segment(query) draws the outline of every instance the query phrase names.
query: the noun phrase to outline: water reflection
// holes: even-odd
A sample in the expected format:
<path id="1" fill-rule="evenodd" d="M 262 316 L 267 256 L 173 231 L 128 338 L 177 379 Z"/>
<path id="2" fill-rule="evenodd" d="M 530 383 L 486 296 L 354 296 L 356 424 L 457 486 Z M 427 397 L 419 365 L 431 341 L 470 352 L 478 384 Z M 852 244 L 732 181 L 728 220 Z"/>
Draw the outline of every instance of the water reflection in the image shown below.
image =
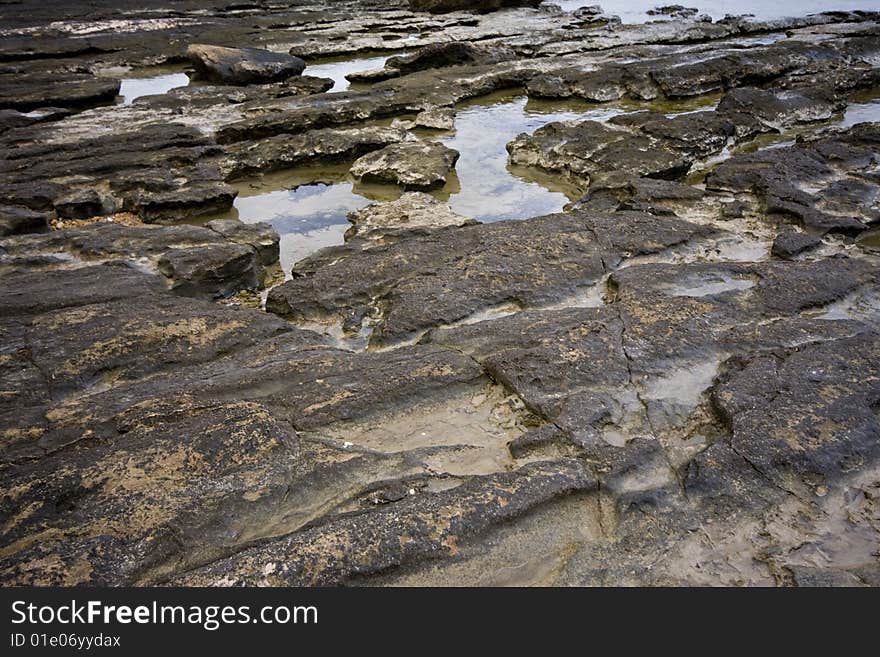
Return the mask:
<path id="1" fill-rule="evenodd" d="M 585 118 L 604 119 L 625 110 L 618 108 L 600 108 L 584 103 L 583 108 L 568 104 L 527 101 L 526 97 L 497 94 L 459 107 L 454 132 L 422 134 L 424 138 L 436 138 L 462 153 L 455 172 L 442 189 L 431 192 L 438 198 L 449 203 L 455 212 L 483 221 L 521 218 L 558 211 L 579 192 L 555 182 L 550 175 L 538 184 L 541 175 L 535 172 L 510 170 L 507 164 L 506 143 L 522 132 L 530 132 L 553 121 Z M 248 223 L 269 222 L 281 235 L 281 266 L 288 273 L 292 264 L 323 247 L 343 242 L 343 235 L 350 225 L 345 216 L 373 202 L 394 200 L 403 192 L 398 187 L 355 183 L 348 175 L 349 165 L 307 168 L 263 176 L 237 185 L 239 193 L 230 215 Z"/>
<path id="2" fill-rule="evenodd" d="M 419 138 L 438 140 L 459 151 L 460 158 L 445 187 L 430 193 L 451 206 L 454 212 L 484 222 L 523 218 L 560 211 L 570 200 L 578 198 L 584 192 L 557 175 L 523 167 L 510 167 L 506 144 L 521 133 L 530 133 L 551 122 L 589 119 L 603 121 L 623 112 L 646 108 L 645 104 L 627 102 L 611 105 L 600 105 L 576 101 L 534 101 L 521 94 L 508 92 L 489 95 L 458 106 L 453 131 L 417 130 Z M 349 162 L 335 166 L 303 168 L 264 176 L 238 184 L 239 193 L 231 215 L 249 223 L 261 221 L 269 223 L 281 234 L 281 264 L 285 272 L 297 261 L 326 246 L 341 243 L 348 227 L 347 214 L 376 201 L 390 201 L 399 197 L 403 191 L 395 186 L 359 184 L 348 176 Z M 675 103 L 664 102 L 647 105 L 656 111 L 671 113 L 690 111 L 713 106 L 718 97 L 712 95 Z"/>
<path id="3" fill-rule="evenodd" d="M 578 190 L 559 183 L 549 176 L 539 182 L 540 174 L 529 170 L 511 169 L 508 165 L 507 143 L 523 132 L 531 132 L 551 122 L 584 119 L 604 120 L 625 110 L 584 104 L 581 108 L 572 103 L 555 103 L 528 101 L 525 96 L 512 97 L 499 94 L 483 98 L 458 107 L 454 133 L 439 140 L 460 152 L 456 169 L 460 191 L 450 194 L 449 203 L 454 212 L 485 222 L 527 217 L 559 211 L 572 198 L 578 196 Z"/>
<path id="4" fill-rule="evenodd" d="M 272 225 L 281 237 L 280 265 L 288 276 L 293 264 L 321 248 L 343 242 L 344 233 L 351 225 L 346 218 L 348 213 L 358 210 L 375 201 L 391 201 L 399 197 L 402 191 L 394 187 L 358 184 L 348 177 L 348 165 L 305 168 L 269 174 L 235 184 L 238 191 L 233 210 L 223 217 L 236 218 L 246 223 L 266 222 Z"/>
<path id="5" fill-rule="evenodd" d="M 345 76 L 351 73 L 383 68 L 386 60 L 393 55 L 384 54 L 375 56 L 352 59 L 348 56 L 330 59 L 326 59 L 314 64 L 308 64 L 303 74 L 318 77 L 334 79 L 334 85 L 330 91 L 337 92 L 348 90 L 352 86 Z M 400 55 L 405 53 L 395 53 Z"/>
<path id="6" fill-rule="evenodd" d="M 157 74 L 149 75 L 145 77 L 131 77 L 122 79 L 119 94 L 122 98 L 122 104 L 129 104 L 139 97 L 162 94 L 176 88 L 187 86 L 190 81 L 188 76 L 182 72 Z"/>
<path id="7" fill-rule="evenodd" d="M 874 99 L 869 102 L 851 103 L 845 110 L 842 121 L 839 123 L 840 127 L 849 127 L 858 123 L 867 122 L 876 122 L 880 121 L 880 99 Z"/>

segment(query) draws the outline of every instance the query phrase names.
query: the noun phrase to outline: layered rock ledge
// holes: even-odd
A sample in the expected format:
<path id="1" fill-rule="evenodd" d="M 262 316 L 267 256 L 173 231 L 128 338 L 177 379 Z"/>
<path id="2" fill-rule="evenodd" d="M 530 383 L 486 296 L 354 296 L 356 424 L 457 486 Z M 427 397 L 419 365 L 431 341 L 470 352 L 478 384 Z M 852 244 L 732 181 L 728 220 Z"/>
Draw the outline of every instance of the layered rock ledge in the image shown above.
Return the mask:
<path id="1" fill-rule="evenodd" d="M 677 5 L 658 9 L 647 24 L 628 24 L 591 6 L 571 12 L 536 2 L 433 2 L 257 3 L 221 9 L 201 0 L 80 6 L 24 0 L 0 14 L 0 581 L 4 585 L 880 585 L 880 121 L 880 14 L 860 10 L 790 18 L 710 17 Z M 458 193 L 504 164 L 512 185 L 542 189 L 557 206 L 531 213 L 523 199 L 502 222 L 463 210 Z M 286 243 L 306 240 L 258 193 L 281 194 L 330 237 L 283 272 L 277 265 Z M 476 111 L 501 105 L 524 116 L 522 134 L 505 133 L 494 152 L 463 128 Z M 194 83 L 124 101 L 116 97 L 141 69 Z M 364 58 L 372 63 L 348 73 L 352 87 L 334 66 Z M 243 201 L 254 197 L 261 217 L 245 217 Z"/>

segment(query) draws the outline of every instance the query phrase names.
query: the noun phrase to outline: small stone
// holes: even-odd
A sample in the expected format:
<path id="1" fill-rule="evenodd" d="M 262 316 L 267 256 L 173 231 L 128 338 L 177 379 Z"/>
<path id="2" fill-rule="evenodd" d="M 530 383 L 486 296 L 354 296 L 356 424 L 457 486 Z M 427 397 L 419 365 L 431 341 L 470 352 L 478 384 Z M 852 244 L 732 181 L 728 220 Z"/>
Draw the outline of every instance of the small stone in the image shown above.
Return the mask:
<path id="1" fill-rule="evenodd" d="M 771 249 L 771 253 L 780 258 L 789 259 L 803 252 L 816 247 L 822 243 L 822 240 L 816 235 L 791 231 L 787 231 L 779 234 L 775 239 Z"/>

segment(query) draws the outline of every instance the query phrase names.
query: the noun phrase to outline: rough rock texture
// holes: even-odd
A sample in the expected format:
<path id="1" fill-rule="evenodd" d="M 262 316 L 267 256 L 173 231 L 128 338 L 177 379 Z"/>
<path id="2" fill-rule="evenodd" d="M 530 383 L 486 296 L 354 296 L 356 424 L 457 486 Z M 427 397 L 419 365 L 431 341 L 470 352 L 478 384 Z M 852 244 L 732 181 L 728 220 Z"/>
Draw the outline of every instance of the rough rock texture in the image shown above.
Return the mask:
<path id="1" fill-rule="evenodd" d="M 382 233 L 397 229 L 412 229 L 447 226 L 461 226 L 474 222 L 467 218 L 456 214 L 445 204 L 434 197 L 422 192 L 407 192 L 396 201 L 372 204 L 363 209 L 349 214 L 348 219 L 353 225 L 346 233 L 346 240 L 374 233 Z"/>
<path id="2" fill-rule="evenodd" d="M 837 12 L 765 21 L 733 16 L 713 23 L 683 7 L 663 8 L 656 21 L 627 25 L 591 6 L 574 11 L 483 3 L 442 14 L 408 10 L 401 0 L 348 0 L 344 3 L 258 3 L 221 7 L 203 0 L 77 3 L 18 0 L 0 15 L 0 581 L 4 585 L 357 585 L 681 585 L 880 586 L 880 386 L 880 282 L 877 87 L 880 82 L 880 14 Z M 152 86 L 184 73 L 187 48 L 193 43 L 260 48 L 265 77 L 190 85 L 160 94 Z M 357 159 L 372 163 L 390 185 L 364 184 L 348 173 Z M 137 76 L 145 94 L 118 103 L 120 81 Z M 405 192 L 407 178 L 446 185 L 429 194 Z M 432 133 L 462 152 L 453 177 L 454 152 L 415 139 Z M 300 76 L 300 64 L 285 51 L 334 78 Z M 331 87 L 342 75 L 360 83 L 342 91 Z"/>
<path id="3" fill-rule="evenodd" d="M 451 130 L 454 126 L 455 111 L 451 108 L 430 108 L 421 112 L 414 118 L 414 126 L 442 130 Z"/>
<path id="4" fill-rule="evenodd" d="M 858 233 L 880 218 L 877 206 L 878 190 L 872 174 L 880 136 L 880 123 L 863 123 L 840 135 L 831 134 L 818 139 L 796 144 L 789 148 L 770 149 L 749 155 L 739 155 L 723 163 L 707 177 L 706 184 L 709 189 L 753 193 L 759 198 L 768 217 L 777 216 L 790 217 L 808 229 L 821 233 L 829 232 Z"/>
<path id="5" fill-rule="evenodd" d="M 262 140 L 237 142 L 227 147 L 223 168 L 229 178 L 238 178 L 248 174 L 292 167 L 296 165 L 350 161 L 363 155 L 390 145 L 414 139 L 406 131 L 396 128 L 368 127 L 343 130 L 319 129 L 293 135 L 285 134 Z"/>
<path id="6" fill-rule="evenodd" d="M 440 187 L 444 185 L 459 156 L 458 152 L 439 143 L 433 142 L 403 142 L 390 145 L 358 158 L 353 164 L 350 171 L 353 176 L 366 183 L 396 184 L 406 189 L 422 190 Z"/>
<path id="7" fill-rule="evenodd" d="M 482 47 L 466 42 L 453 42 L 451 43 L 430 45 L 420 49 L 409 55 L 391 57 L 385 62 L 385 67 L 404 75 L 419 71 L 458 65 L 493 64 L 513 59 L 517 56 L 513 51 L 502 46 Z"/>
<path id="8" fill-rule="evenodd" d="M 197 75 L 201 78 L 215 82 L 234 85 L 244 85 L 279 81 L 289 77 L 301 75 L 305 68 L 305 62 L 298 57 L 252 48 L 231 48 L 213 45 L 193 44 L 187 48 L 187 56 L 195 67 Z"/>
<path id="9" fill-rule="evenodd" d="M 779 234 L 774 240 L 772 250 L 773 255 L 783 258 L 790 258 L 815 247 L 821 244 L 821 239 L 814 235 L 807 233 L 788 231 Z"/>
<path id="10" fill-rule="evenodd" d="M 776 91 L 748 88 L 740 88 L 727 93 L 714 110 L 681 113 L 672 116 L 649 112 L 640 112 L 616 116 L 604 123 L 590 120 L 581 122 L 551 123 L 528 135 L 524 133 L 508 144 L 511 163 L 563 173 L 587 185 L 594 178 L 601 180 L 609 174 L 619 172 L 659 178 L 682 178 L 694 165 L 759 134 L 778 130 L 791 125 L 828 119 L 846 105 L 827 88 L 798 91 Z"/>
<path id="11" fill-rule="evenodd" d="M 425 11 L 435 13 L 442 13 L 461 10 L 466 10 L 483 12 L 492 11 L 505 7 L 528 6 L 538 6 L 542 0 L 478 0 L 474 1 L 460 0 L 409 0 L 409 8 L 414 11 Z"/>
<path id="12" fill-rule="evenodd" d="M 496 304 L 513 303 L 524 307 L 550 303 L 575 294 L 579 288 L 596 282 L 605 274 L 607 263 L 620 261 L 624 254 L 652 253 L 710 231 L 673 218 L 659 222 L 651 215 L 636 213 L 613 215 L 556 214 L 517 222 L 505 222 L 445 229 L 399 242 L 364 246 L 356 241 L 324 251 L 296 265 L 294 279 L 271 290 L 266 309 L 284 316 L 306 319 L 334 315 L 349 315 L 360 318 L 370 314 L 378 317 L 371 340 L 378 343 L 403 339 L 433 326 L 455 322 Z"/>
<path id="13" fill-rule="evenodd" d="M 36 211 L 21 207 L 13 206 L 0 206 L 0 236 L 4 236 L 21 233 L 41 232 L 48 229 L 48 218 L 46 213 Z"/>
<path id="14" fill-rule="evenodd" d="M 110 222 L 102 222 L 83 227 L 59 230 L 37 236 L 11 237 L 0 242 L 0 252 L 3 264 L 14 269 L 42 260 L 46 268 L 60 268 L 89 263 L 124 260 L 161 274 L 175 291 L 188 296 L 224 297 L 242 289 L 258 287 L 263 276 L 263 267 L 278 262 L 279 236 L 266 224 L 246 225 L 236 221 L 211 221 L 206 227 L 186 226 L 167 227 L 151 226 L 125 226 Z"/>
<path id="15" fill-rule="evenodd" d="M 86 218 L 123 211 L 137 212 L 147 221 L 172 221 L 182 216 L 214 212 L 231 206 L 236 191 L 225 183 L 219 168 L 204 160 L 219 151 L 209 138 L 196 129 L 173 123 L 130 128 L 121 127 L 121 131 L 91 134 L 81 141 L 44 141 L 28 131 L 39 130 L 39 125 L 5 133 L 4 137 L 11 146 L 4 151 L 0 176 L 3 186 L 0 196 L 3 203 L 56 214 L 68 218 Z"/>
<path id="16" fill-rule="evenodd" d="M 24 75 L 13 73 L 0 73 L 0 109 L 18 110 L 24 112 L 47 107 L 84 107 L 110 102 L 117 96 L 120 88 L 119 80 L 104 78 L 82 73 L 70 73 L 62 76 L 34 73 Z"/>
<path id="17" fill-rule="evenodd" d="M 519 472 L 476 478 L 452 493 L 439 493 L 426 504 L 414 504 L 408 500 L 391 510 L 354 518 L 341 520 L 265 547 L 243 552 L 229 560 L 217 562 L 206 568 L 187 575 L 174 583 L 192 586 L 221 585 L 319 586 L 335 584 L 349 577 L 375 574 L 410 561 L 431 556 L 453 555 L 457 551 L 456 544 L 463 535 L 483 532 L 490 525 L 516 518 L 534 505 L 576 491 L 591 490 L 595 485 L 594 480 L 578 461 L 564 461 L 525 466 Z M 340 543 L 350 546 L 343 558 L 328 565 L 324 556 L 325 545 Z"/>

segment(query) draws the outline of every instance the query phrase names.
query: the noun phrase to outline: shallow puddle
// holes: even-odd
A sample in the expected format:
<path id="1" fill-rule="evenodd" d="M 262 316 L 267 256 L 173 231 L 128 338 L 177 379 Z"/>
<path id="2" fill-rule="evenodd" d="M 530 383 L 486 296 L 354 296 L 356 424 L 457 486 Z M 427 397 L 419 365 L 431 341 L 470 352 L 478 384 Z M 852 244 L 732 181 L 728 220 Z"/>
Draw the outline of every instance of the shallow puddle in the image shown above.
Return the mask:
<path id="1" fill-rule="evenodd" d="M 510 441 L 523 433 L 529 415 L 520 400 L 495 383 L 489 383 L 451 388 L 443 398 L 423 401 L 402 411 L 383 413 L 370 420 L 333 426 L 321 432 L 325 438 L 347 441 L 352 447 L 390 454 L 405 452 L 418 453 L 428 470 L 434 474 L 458 476 L 478 475 L 506 471 L 515 465 L 507 446 Z"/>
<path id="2" fill-rule="evenodd" d="M 164 94 L 173 89 L 190 85 L 190 78 L 182 70 L 168 70 L 144 69 L 128 72 L 129 77 L 122 78 L 119 95 L 122 99 L 122 104 L 131 104 L 135 99 L 145 96 Z"/>
<path id="3" fill-rule="evenodd" d="M 857 241 L 858 244 L 867 249 L 880 250 L 880 228 L 873 228 L 863 233 Z"/>
<path id="4" fill-rule="evenodd" d="M 455 212 L 484 222 L 523 218 L 560 211 L 571 200 L 578 196 L 578 191 L 570 186 L 556 184 L 552 177 L 533 170 L 508 168 L 506 144 L 521 132 L 530 132 L 552 121 L 586 119 L 605 120 L 624 111 L 621 107 L 529 101 L 524 95 L 492 94 L 458 107 L 454 131 L 419 131 L 422 138 L 438 140 L 459 151 L 460 158 L 446 186 L 431 193 L 450 205 Z M 229 216 L 250 223 L 262 221 L 270 224 L 281 234 L 281 266 L 287 274 L 295 262 L 326 246 L 343 243 L 343 235 L 350 225 L 345 216 L 375 201 L 390 201 L 399 197 L 403 190 L 397 187 L 357 184 L 348 175 L 349 164 L 330 167 L 296 169 L 237 183 L 239 195 Z"/>
<path id="5" fill-rule="evenodd" d="M 745 290 L 754 286 L 754 282 L 748 278 L 737 278 L 721 272 L 695 276 L 668 290 L 672 296 L 683 297 L 694 297 L 715 296 L 728 292 Z"/>
<path id="6" fill-rule="evenodd" d="M 530 133 L 554 121 L 606 120 L 626 112 L 649 109 L 670 115 L 713 108 L 717 104 L 718 94 L 678 102 L 593 104 L 583 101 L 535 101 L 520 93 L 500 92 L 457 105 L 454 129 L 450 131 L 417 129 L 418 137 L 441 142 L 461 153 L 454 171 L 444 188 L 430 192 L 458 214 L 484 222 L 526 218 L 560 211 L 584 191 L 554 175 L 532 168 L 510 166 L 506 145 L 521 133 Z M 281 234 L 281 266 L 287 274 L 294 263 L 322 248 L 342 243 L 348 226 L 347 215 L 375 201 L 390 201 L 399 197 L 404 191 L 396 186 L 362 185 L 352 180 L 348 174 L 349 163 L 327 167 L 298 168 L 237 183 L 239 193 L 232 212 L 225 215 L 250 223 L 262 221 L 270 224 Z"/>
<path id="7" fill-rule="evenodd" d="M 451 193 L 448 201 L 454 212 L 485 222 L 522 218 L 560 211 L 571 200 L 577 198 L 579 189 L 556 183 L 553 176 L 542 176 L 539 172 L 525 168 L 509 167 L 506 145 L 520 133 L 531 132 L 551 122 L 588 119 L 605 120 L 625 110 L 588 104 L 541 102 L 529 100 L 524 96 L 512 96 L 508 94 L 494 94 L 458 106 L 454 132 L 438 140 L 461 153 L 456 168 L 459 190 Z"/>
<path id="8" fill-rule="evenodd" d="M 293 264 L 322 248 L 343 243 L 343 235 L 351 225 L 346 218 L 348 213 L 361 209 L 373 201 L 395 199 L 401 192 L 395 188 L 358 185 L 347 178 L 348 167 L 344 165 L 338 167 L 306 168 L 266 175 L 261 178 L 234 184 L 239 193 L 232 211 L 222 217 L 236 218 L 246 223 L 266 222 L 272 225 L 281 237 L 280 248 L 280 265 L 288 278 Z"/>
<path id="9" fill-rule="evenodd" d="M 329 92 L 339 92 L 348 90 L 352 85 L 345 76 L 352 73 L 382 68 L 389 57 L 407 54 L 402 51 L 393 55 L 385 54 L 354 59 L 346 57 L 323 59 L 313 63 L 308 63 L 303 75 L 327 78 L 333 79 L 334 85 Z M 356 84 L 353 86 L 369 86 Z"/>
<path id="10" fill-rule="evenodd" d="M 880 98 L 876 98 L 869 102 L 862 102 L 850 104 L 847 108 L 840 123 L 836 125 L 840 127 L 849 127 L 858 123 L 867 122 L 875 122 L 880 121 Z"/>

